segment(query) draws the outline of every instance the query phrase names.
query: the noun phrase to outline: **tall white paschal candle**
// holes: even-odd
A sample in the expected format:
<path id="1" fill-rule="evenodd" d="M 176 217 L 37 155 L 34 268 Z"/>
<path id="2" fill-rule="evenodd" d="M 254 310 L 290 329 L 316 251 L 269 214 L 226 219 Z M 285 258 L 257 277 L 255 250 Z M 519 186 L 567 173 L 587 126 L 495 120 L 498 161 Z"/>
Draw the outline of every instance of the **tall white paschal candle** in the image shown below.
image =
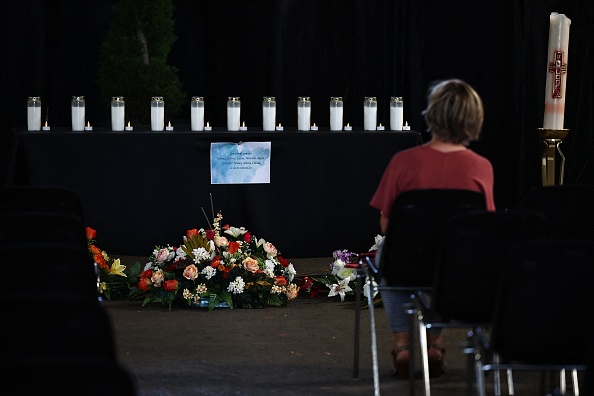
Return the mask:
<path id="1" fill-rule="evenodd" d="M 571 20 L 564 15 L 553 12 L 550 16 L 550 24 L 547 63 L 547 68 L 545 92 L 545 105 L 544 112 L 543 129 L 558 130 L 563 129 L 564 123 L 564 119 L 568 55 L 568 45 Z"/>
<path id="2" fill-rule="evenodd" d="M 403 101 L 402 97 L 391 97 L 390 104 L 390 129 L 393 130 L 398 130 L 398 131 L 402 130 L 403 122 Z"/>
<path id="3" fill-rule="evenodd" d="M 310 97 L 298 97 L 297 107 L 298 129 L 300 131 L 310 131 L 311 113 L 311 102 Z"/>
<path id="4" fill-rule="evenodd" d="M 164 131 L 164 102 L 163 97 L 157 96 L 151 98 L 151 131 Z"/>
<path id="5" fill-rule="evenodd" d="M 111 104 L 111 123 L 113 131 L 124 131 L 125 123 L 125 104 L 124 97 L 120 96 L 112 97 Z"/>
<path id="6" fill-rule="evenodd" d="M 241 102 L 239 97 L 228 97 L 227 106 L 227 129 L 230 131 L 238 131 L 240 126 L 240 118 Z"/>
<path id="7" fill-rule="evenodd" d="M 191 131 L 204 131 L 204 97 L 193 96 L 191 102 Z"/>
<path id="8" fill-rule="evenodd" d="M 27 117 L 28 131 L 37 131 L 41 130 L 41 97 L 29 97 L 27 103 Z"/>
<path id="9" fill-rule="evenodd" d="M 262 102 L 263 120 L 263 131 L 274 131 L 276 122 L 276 104 L 275 97 L 264 97 Z"/>
<path id="10" fill-rule="evenodd" d="M 343 126 L 343 102 L 342 97 L 331 97 L 330 102 L 330 131 L 338 131 L 342 130 Z"/>
<path id="11" fill-rule="evenodd" d="M 85 126 L 85 103 L 84 96 L 73 96 L 71 103 L 71 113 L 72 131 L 83 131 Z"/>
<path id="12" fill-rule="evenodd" d="M 364 101 L 364 130 L 370 131 L 371 130 L 376 130 L 377 124 L 377 101 L 376 97 L 366 97 Z"/>

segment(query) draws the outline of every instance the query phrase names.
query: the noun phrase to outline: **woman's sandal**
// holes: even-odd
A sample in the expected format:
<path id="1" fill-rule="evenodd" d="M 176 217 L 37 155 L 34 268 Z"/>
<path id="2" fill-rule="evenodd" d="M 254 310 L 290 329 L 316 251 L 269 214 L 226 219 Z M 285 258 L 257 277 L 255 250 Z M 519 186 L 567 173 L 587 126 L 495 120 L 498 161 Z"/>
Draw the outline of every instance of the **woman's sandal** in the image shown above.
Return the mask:
<path id="1" fill-rule="evenodd" d="M 444 357 L 445 353 L 445 348 L 439 346 L 434 344 L 430 344 L 428 348 L 428 352 L 429 374 L 430 378 L 436 378 L 447 371 L 447 364 Z"/>
<path id="2" fill-rule="evenodd" d="M 394 369 L 394 377 L 401 379 L 408 379 L 409 375 L 409 370 L 410 354 L 408 346 L 402 346 L 391 351 Z"/>

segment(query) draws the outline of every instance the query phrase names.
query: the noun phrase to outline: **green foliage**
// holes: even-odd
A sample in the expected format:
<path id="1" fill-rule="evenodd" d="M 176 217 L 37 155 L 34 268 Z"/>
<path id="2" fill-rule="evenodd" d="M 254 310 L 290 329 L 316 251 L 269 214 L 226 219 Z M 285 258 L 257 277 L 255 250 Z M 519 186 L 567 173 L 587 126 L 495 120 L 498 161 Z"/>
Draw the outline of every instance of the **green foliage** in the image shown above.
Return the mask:
<path id="1" fill-rule="evenodd" d="M 165 103 L 166 119 L 171 119 L 181 111 L 186 96 L 178 76 L 178 68 L 167 64 L 167 58 L 173 44 L 177 39 L 174 34 L 173 5 L 172 0 L 120 0 L 113 8 L 114 16 L 107 34 L 100 49 L 98 77 L 97 81 L 100 89 L 102 102 L 108 107 L 113 96 L 124 96 L 126 105 L 126 118 L 137 124 L 149 125 L 150 121 L 150 100 L 152 96 L 163 96 Z"/>

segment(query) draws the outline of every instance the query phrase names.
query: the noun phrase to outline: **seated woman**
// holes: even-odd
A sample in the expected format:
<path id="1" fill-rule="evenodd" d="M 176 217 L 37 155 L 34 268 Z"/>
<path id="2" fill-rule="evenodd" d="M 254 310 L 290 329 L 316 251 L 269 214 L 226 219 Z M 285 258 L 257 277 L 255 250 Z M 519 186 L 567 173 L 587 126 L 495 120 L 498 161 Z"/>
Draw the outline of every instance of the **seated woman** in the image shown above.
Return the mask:
<path id="1" fill-rule="evenodd" d="M 481 98 L 473 88 L 465 82 L 457 79 L 451 79 L 436 83 L 430 87 L 428 95 L 428 106 L 423 112 L 432 139 L 427 143 L 395 154 L 385 170 L 379 185 L 369 205 L 380 211 L 380 228 L 383 235 L 387 232 L 392 204 L 398 195 L 405 191 L 416 189 L 443 188 L 464 189 L 482 192 L 485 196 L 487 210 L 495 210 L 493 191 L 494 174 L 491 162 L 469 149 L 470 142 L 478 140 L 484 119 L 484 111 Z M 396 376 L 402 379 L 409 378 L 409 319 L 401 305 L 410 301 L 409 293 L 396 291 L 382 291 L 382 300 L 390 329 L 393 333 L 394 348 L 391 352 Z M 435 377 L 446 371 L 446 367 L 441 329 L 432 329 L 428 333 L 430 376 Z"/>

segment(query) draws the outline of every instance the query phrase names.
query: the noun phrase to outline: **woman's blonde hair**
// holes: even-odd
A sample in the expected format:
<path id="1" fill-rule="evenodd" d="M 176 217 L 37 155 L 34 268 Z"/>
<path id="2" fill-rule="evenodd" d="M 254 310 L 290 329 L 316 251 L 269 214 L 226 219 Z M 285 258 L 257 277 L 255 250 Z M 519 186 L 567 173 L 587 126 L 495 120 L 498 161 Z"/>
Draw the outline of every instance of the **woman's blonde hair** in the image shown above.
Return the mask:
<path id="1" fill-rule="evenodd" d="M 428 92 L 428 106 L 422 113 L 428 126 L 428 131 L 440 140 L 452 143 L 466 145 L 473 141 L 478 140 L 484 119 L 484 110 L 481 98 L 475 90 L 467 83 L 458 79 L 449 79 L 432 84 Z"/>

